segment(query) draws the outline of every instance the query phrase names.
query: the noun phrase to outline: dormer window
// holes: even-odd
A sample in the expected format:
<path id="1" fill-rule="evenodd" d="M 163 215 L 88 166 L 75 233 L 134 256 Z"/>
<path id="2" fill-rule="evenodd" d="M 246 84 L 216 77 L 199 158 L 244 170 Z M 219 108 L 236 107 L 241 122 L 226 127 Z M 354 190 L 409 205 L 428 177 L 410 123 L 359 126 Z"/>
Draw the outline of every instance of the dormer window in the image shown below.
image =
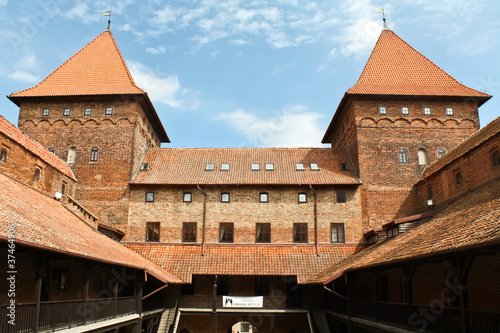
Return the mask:
<path id="1" fill-rule="evenodd" d="M 310 163 L 310 167 L 311 171 L 320 171 L 320 169 L 317 163 Z"/>
<path id="2" fill-rule="evenodd" d="M 63 112 L 63 116 L 70 116 L 71 112 L 71 109 L 69 108 L 65 108 Z"/>
<path id="3" fill-rule="evenodd" d="M 431 108 L 427 107 L 424 107 L 424 115 L 431 115 Z"/>
<path id="4" fill-rule="evenodd" d="M 222 163 L 221 165 L 221 169 L 219 170 L 224 171 L 229 171 L 230 165 L 229 163 Z"/>
<path id="5" fill-rule="evenodd" d="M 299 171 L 304 171 L 305 169 L 303 163 L 296 163 L 296 170 Z"/>
<path id="6" fill-rule="evenodd" d="M 43 116 L 49 116 L 49 112 L 50 112 L 49 108 L 45 108 L 44 110 L 43 108 L 42 115 Z"/>
<path id="7" fill-rule="evenodd" d="M 274 164 L 272 163 L 266 163 L 265 166 L 265 170 L 268 171 L 273 171 L 274 169 Z"/>
<path id="8" fill-rule="evenodd" d="M 449 116 L 453 116 L 454 114 L 454 110 L 452 109 L 454 108 L 448 107 L 446 109 L 446 115 Z"/>
<path id="9" fill-rule="evenodd" d="M 107 107 L 105 113 L 105 115 L 112 115 L 113 113 L 113 107 Z"/>
<path id="10" fill-rule="evenodd" d="M 402 107 L 401 109 L 402 111 L 402 115 L 409 115 L 409 108 L 407 107 Z"/>
<path id="11" fill-rule="evenodd" d="M 91 116 L 92 114 L 92 108 L 88 107 L 86 108 L 85 108 L 84 112 L 84 116 Z"/>
<path id="12" fill-rule="evenodd" d="M 348 164 L 346 163 L 340 163 L 340 170 L 343 171 L 348 171 L 349 169 Z"/>
<path id="13" fill-rule="evenodd" d="M 384 115 L 388 114 L 387 113 L 387 110 L 385 106 L 380 106 L 379 109 L 379 114 Z"/>
<path id="14" fill-rule="evenodd" d="M 215 168 L 215 164 L 213 163 L 207 163 L 206 166 L 205 170 L 208 171 L 213 171 Z"/>
<path id="15" fill-rule="evenodd" d="M 252 163 L 251 166 L 251 170 L 254 171 L 259 171 L 260 169 L 260 164 L 258 163 Z"/>
<path id="16" fill-rule="evenodd" d="M 150 164 L 148 163 L 143 163 L 141 166 L 140 171 L 148 171 L 150 166 Z"/>

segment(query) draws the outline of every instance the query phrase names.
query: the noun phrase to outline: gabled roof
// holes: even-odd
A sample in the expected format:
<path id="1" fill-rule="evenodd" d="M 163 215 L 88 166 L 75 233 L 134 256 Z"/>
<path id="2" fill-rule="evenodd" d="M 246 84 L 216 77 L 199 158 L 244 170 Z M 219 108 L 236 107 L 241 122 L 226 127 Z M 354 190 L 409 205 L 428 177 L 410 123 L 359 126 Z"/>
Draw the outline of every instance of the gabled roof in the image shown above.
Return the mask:
<path id="1" fill-rule="evenodd" d="M 364 248 L 360 246 L 344 244 L 338 245 L 319 245 L 319 257 L 314 245 L 241 245 L 207 244 L 202 256 L 202 245 L 135 243 L 127 243 L 127 247 L 135 251 L 181 279 L 187 283 L 191 282 L 192 275 L 247 275 L 286 276 L 297 276 L 299 283 L 305 283 L 311 277 L 319 273 L 325 268 L 340 262 L 352 254 Z"/>
<path id="2" fill-rule="evenodd" d="M 446 166 L 491 138 L 500 133 L 500 117 L 498 117 L 483 128 L 473 134 L 468 138 L 457 146 L 455 147 L 433 163 L 427 166 L 418 182 L 420 183 Z"/>
<path id="3" fill-rule="evenodd" d="M 49 165 L 53 167 L 71 179 L 77 181 L 70 167 L 65 162 L 60 159 L 54 154 L 50 152 L 40 144 L 32 140 L 24 134 L 16 127 L 0 115 L 0 132 L 33 154 L 37 156 Z"/>
<path id="4" fill-rule="evenodd" d="M 350 94 L 391 95 L 430 96 L 451 96 L 478 97 L 483 103 L 492 96 L 467 87 L 460 83 L 447 73 L 404 41 L 391 30 L 384 29 L 381 34 L 357 83 L 346 92 Z"/>
<path id="5" fill-rule="evenodd" d="M 340 163 L 348 163 L 347 159 L 343 151 L 330 148 L 183 148 L 151 148 L 147 153 L 143 163 L 150 163 L 148 171 L 139 171 L 131 184 L 169 184 L 173 185 L 230 184 L 250 185 L 261 184 L 302 184 L 306 185 L 337 184 L 359 185 L 359 181 L 351 171 L 340 171 Z M 265 170 L 265 163 L 273 163 L 274 170 L 270 171 Z M 251 167 L 252 163 L 259 163 L 260 171 L 253 171 Z M 206 171 L 207 163 L 214 163 L 214 171 Z M 310 163 L 318 163 L 319 171 L 311 170 Z M 229 171 L 221 170 L 222 163 L 229 163 Z M 296 170 L 296 163 L 303 163 L 304 171 Z"/>
<path id="6" fill-rule="evenodd" d="M 145 94 L 145 91 L 137 87 L 130 73 L 110 31 L 105 31 L 98 36 L 53 72 L 41 82 L 34 87 L 26 89 L 8 96 L 11 99 L 23 97 L 58 96 L 81 95 L 104 95 L 127 94 Z"/>
<path id="7" fill-rule="evenodd" d="M 60 202 L 28 186 L 0 173 L 0 240 L 6 242 L 8 238 L 7 232 L 11 225 L 15 224 L 16 238 L 16 244 L 63 254 L 106 263 L 119 265 L 144 270 L 161 281 L 176 283 L 181 281 L 148 260 L 102 234 L 87 224 Z"/>
<path id="8" fill-rule="evenodd" d="M 308 283 L 327 283 L 339 277 L 347 271 L 382 265 L 387 265 L 424 258 L 430 258 L 448 253 L 466 251 L 476 248 L 483 248 L 500 245 L 500 177 L 476 189 L 440 210 L 434 217 L 430 217 L 428 221 L 396 237 L 387 239 L 368 247 L 349 257 L 344 261 L 332 266 L 308 281 Z"/>

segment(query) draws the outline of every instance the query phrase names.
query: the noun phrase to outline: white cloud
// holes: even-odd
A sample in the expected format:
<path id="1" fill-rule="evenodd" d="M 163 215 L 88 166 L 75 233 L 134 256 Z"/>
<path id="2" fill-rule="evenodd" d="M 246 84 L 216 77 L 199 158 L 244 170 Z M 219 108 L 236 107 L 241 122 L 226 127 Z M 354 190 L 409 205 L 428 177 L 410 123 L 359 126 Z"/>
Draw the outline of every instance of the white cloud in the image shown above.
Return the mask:
<path id="1" fill-rule="evenodd" d="M 251 43 L 245 40 L 240 38 L 238 39 L 234 39 L 229 41 L 229 43 L 237 46 L 246 45 L 250 44 Z"/>
<path id="2" fill-rule="evenodd" d="M 316 112 L 309 111 L 307 107 L 300 105 L 286 107 L 272 116 L 267 118 L 259 118 L 253 114 L 241 109 L 226 113 L 220 113 L 216 119 L 225 121 L 241 133 L 246 136 L 249 145 L 264 147 L 304 147 L 321 146 L 321 140 L 323 133 L 320 124 L 322 115 Z"/>
<path id="3" fill-rule="evenodd" d="M 29 73 L 22 71 L 16 71 L 8 75 L 8 77 L 14 80 L 30 83 L 36 83 L 40 81 L 38 77 Z"/>
<path id="4" fill-rule="evenodd" d="M 153 54 L 162 54 L 166 52 L 166 48 L 163 46 L 158 46 L 160 47 L 152 48 L 154 47 L 146 48 L 146 50 L 147 52 Z"/>
<path id="5" fill-rule="evenodd" d="M 79 2 L 71 9 L 66 11 L 62 11 L 63 16 L 71 20 L 77 20 L 87 24 L 99 21 L 102 17 L 98 16 L 102 14 L 97 15 L 89 12 L 89 6 L 83 2 Z"/>

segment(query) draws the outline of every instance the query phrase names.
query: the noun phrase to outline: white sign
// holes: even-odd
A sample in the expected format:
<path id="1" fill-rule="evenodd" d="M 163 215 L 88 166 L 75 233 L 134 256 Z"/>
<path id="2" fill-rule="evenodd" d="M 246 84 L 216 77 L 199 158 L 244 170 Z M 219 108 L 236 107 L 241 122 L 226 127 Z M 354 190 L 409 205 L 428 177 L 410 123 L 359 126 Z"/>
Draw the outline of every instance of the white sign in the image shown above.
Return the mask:
<path id="1" fill-rule="evenodd" d="M 230 308 L 262 308 L 263 306 L 263 296 L 249 297 L 227 296 L 223 296 L 223 307 Z"/>

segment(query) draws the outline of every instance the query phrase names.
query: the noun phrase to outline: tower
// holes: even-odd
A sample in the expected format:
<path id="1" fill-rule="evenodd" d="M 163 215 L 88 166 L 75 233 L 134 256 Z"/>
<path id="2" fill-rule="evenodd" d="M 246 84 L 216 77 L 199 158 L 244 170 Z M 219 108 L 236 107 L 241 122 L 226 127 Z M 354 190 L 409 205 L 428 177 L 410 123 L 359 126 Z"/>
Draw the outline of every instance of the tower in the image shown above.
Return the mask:
<path id="1" fill-rule="evenodd" d="M 128 215 L 129 182 L 148 148 L 160 146 L 161 142 L 170 141 L 147 94 L 136 85 L 110 31 L 105 31 L 79 51 L 36 86 L 10 95 L 7 97 L 20 107 L 19 120 L 19 128 L 27 135 L 40 143 L 69 164 L 78 180 L 76 200 L 100 216 L 100 222 L 119 228 L 125 228 Z"/>
<path id="2" fill-rule="evenodd" d="M 488 100 L 491 96 L 463 85 L 409 45 L 393 32 L 386 27 L 382 32 L 357 83 L 345 93 L 323 138 L 323 143 L 329 143 L 333 146 L 343 148 L 348 151 L 363 183 L 362 192 L 363 219 L 365 230 L 378 226 L 413 212 L 415 199 L 422 194 L 413 189 L 413 185 L 419 178 L 425 167 L 450 150 L 479 129 L 478 107 Z"/>

